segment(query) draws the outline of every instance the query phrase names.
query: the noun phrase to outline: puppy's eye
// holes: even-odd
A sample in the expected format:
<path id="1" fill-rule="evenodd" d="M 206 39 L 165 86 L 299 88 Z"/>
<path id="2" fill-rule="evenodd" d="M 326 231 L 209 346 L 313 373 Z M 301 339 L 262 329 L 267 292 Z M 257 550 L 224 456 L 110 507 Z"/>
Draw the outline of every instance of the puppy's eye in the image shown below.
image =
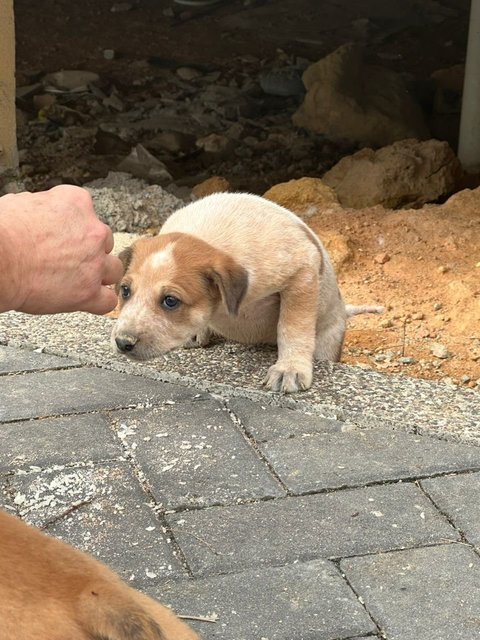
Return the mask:
<path id="1" fill-rule="evenodd" d="M 131 291 L 128 285 L 124 284 L 123 283 L 120 287 L 120 294 L 122 298 L 126 300 L 126 299 L 130 298 L 131 294 Z"/>
<path id="2" fill-rule="evenodd" d="M 174 296 L 170 295 L 166 295 L 161 301 L 161 306 L 165 309 L 170 311 L 175 309 L 179 307 L 181 303 L 179 299 Z"/>

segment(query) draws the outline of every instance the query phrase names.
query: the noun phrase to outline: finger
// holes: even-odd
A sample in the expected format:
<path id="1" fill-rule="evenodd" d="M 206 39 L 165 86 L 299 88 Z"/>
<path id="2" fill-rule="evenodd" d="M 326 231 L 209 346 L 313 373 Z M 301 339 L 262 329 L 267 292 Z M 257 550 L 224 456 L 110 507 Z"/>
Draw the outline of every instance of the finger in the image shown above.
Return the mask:
<path id="1" fill-rule="evenodd" d="M 104 225 L 107 230 L 107 234 L 105 240 L 104 246 L 105 248 L 105 253 L 109 254 L 112 252 L 114 245 L 114 237 L 111 229 L 106 225 Z"/>
<path id="2" fill-rule="evenodd" d="M 111 311 L 116 307 L 118 300 L 117 296 L 113 290 L 106 286 L 102 286 L 97 296 L 84 305 L 81 310 L 98 315 L 102 315 Z"/>
<path id="3" fill-rule="evenodd" d="M 108 285 L 115 284 L 120 281 L 123 275 L 124 271 L 123 265 L 119 258 L 115 256 L 107 255 L 105 259 L 104 271 L 104 275 L 102 281 L 102 285 Z"/>

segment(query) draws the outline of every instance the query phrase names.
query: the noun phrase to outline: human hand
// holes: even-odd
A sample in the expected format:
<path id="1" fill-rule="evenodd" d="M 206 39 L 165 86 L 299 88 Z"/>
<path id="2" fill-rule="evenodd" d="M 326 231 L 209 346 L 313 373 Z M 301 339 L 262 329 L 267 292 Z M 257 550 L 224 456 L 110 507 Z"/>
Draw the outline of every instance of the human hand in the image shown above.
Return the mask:
<path id="1" fill-rule="evenodd" d="M 0 311 L 15 310 L 33 314 L 47 314 L 74 311 L 86 311 L 97 314 L 103 314 L 113 309 L 118 301 L 115 292 L 107 286 L 116 282 L 122 277 L 123 269 L 119 258 L 109 255 L 113 247 L 113 235 L 108 226 L 99 221 L 95 214 L 90 194 L 80 187 L 62 185 L 45 192 L 10 194 L 0 197 Z"/>

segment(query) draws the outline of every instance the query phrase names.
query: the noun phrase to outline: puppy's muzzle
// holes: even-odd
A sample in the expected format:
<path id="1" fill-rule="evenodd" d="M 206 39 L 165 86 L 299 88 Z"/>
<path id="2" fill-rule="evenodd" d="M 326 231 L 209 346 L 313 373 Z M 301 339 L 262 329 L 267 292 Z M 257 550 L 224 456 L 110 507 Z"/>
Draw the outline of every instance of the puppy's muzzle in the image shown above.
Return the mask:
<path id="1" fill-rule="evenodd" d="M 118 350 L 123 353 L 129 353 L 133 351 L 138 341 L 138 337 L 133 335 L 122 335 L 115 337 L 115 342 Z"/>

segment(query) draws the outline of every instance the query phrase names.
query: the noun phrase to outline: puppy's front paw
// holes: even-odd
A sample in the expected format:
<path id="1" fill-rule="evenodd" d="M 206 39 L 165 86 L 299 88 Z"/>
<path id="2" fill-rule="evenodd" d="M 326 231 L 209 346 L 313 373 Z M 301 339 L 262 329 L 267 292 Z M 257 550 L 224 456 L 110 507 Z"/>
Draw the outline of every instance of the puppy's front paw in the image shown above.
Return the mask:
<path id="1" fill-rule="evenodd" d="M 183 344 L 183 348 L 198 348 L 207 346 L 211 343 L 212 334 L 209 329 L 204 329 L 206 330 L 200 332 L 185 343 Z"/>
<path id="2" fill-rule="evenodd" d="M 311 386 L 313 374 L 313 368 L 311 364 L 293 363 L 285 364 L 278 362 L 269 368 L 267 375 L 263 382 L 266 387 L 270 390 L 285 393 L 291 393 L 308 389 Z"/>

